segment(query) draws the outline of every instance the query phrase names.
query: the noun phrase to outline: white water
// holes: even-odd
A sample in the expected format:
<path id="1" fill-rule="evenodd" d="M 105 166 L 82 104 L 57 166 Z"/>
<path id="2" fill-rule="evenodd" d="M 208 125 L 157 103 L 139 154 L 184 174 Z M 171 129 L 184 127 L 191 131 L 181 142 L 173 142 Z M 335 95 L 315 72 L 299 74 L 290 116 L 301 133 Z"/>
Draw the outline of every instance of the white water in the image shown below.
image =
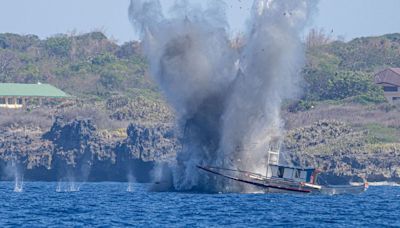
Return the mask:
<path id="1" fill-rule="evenodd" d="M 129 181 L 126 191 L 129 192 L 134 192 L 134 183 L 130 182 Z"/>
<path id="2" fill-rule="evenodd" d="M 56 192 L 76 192 L 80 191 L 80 186 L 81 188 L 82 183 L 81 183 L 70 181 L 67 182 L 59 181 L 56 188 Z"/>
<path id="3" fill-rule="evenodd" d="M 23 187 L 24 181 L 23 183 L 23 178 L 17 175 L 16 175 L 14 183 L 14 192 L 23 192 Z"/>
<path id="4" fill-rule="evenodd" d="M 385 186 L 396 187 L 400 187 L 400 183 L 394 182 L 383 181 L 381 182 L 368 182 L 369 186 Z"/>

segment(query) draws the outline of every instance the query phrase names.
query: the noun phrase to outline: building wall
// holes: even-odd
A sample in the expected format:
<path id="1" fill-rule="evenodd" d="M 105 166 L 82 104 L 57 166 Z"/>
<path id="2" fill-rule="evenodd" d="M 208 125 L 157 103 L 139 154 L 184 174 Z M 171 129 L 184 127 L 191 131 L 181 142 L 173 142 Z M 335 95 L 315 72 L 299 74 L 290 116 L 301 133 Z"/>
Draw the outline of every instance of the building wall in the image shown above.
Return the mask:
<path id="1" fill-rule="evenodd" d="M 0 108 L 12 109 L 16 109 L 23 108 L 24 104 L 24 98 L 8 97 L 0 97 Z M 23 100 L 18 100 L 21 99 Z M 18 102 L 21 101 L 23 102 Z"/>
<path id="2" fill-rule="evenodd" d="M 384 92 L 384 95 L 388 101 L 388 102 L 392 104 L 396 103 L 400 103 L 400 92 Z"/>
<path id="3" fill-rule="evenodd" d="M 392 104 L 396 103 L 400 103 L 400 77 L 397 73 L 390 69 L 387 69 L 375 75 L 375 83 L 381 86 L 384 90 L 384 95 L 388 101 L 388 102 Z"/>

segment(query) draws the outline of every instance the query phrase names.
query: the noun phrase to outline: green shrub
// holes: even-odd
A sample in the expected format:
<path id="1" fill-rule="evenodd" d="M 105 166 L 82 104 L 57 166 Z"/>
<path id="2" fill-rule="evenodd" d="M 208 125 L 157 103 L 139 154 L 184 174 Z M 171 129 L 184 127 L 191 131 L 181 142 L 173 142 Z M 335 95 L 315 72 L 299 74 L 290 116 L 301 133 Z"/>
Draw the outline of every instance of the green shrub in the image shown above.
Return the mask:
<path id="1" fill-rule="evenodd" d="M 91 61 L 92 64 L 96 65 L 103 66 L 107 64 L 112 63 L 118 60 L 117 59 L 112 53 L 104 53 L 94 57 Z"/>
<path id="2" fill-rule="evenodd" d="M 88 74 L 92 72 L 92 68 L 90 63 L 86 61 L 82 61 L 80 62 L 71 64 L 67 70 L 70 74 L 75 75 L 81 76 L 84 75 Z"/>
<path id="3" fill-rule="evenodd" d="M 115 72 L 109 71 L 105 72 L 103 72 L 100 76 L 100 81 L 101 85 L 108 89 L 117 89 L 120 87 L 121 87 L 123 81 L 123 77 L 119 74 Z"/>
<path id="4" fill-rule="evenodd" d="M 314 102 L 307 100 L 300 100 L 293 103 L 288 106 L 288 111 L 291 112 L 298 112 L 307 111 L 313 108 L 314 108 L 315 105 Z"/>
<path id="5" fill-rule="evenodd" d="M 371 79 L 372 77 L 364 73 L 360 72 L 353 72 L 345 71 L 343 72 L 338 72 L 333 75 L 331 75 L 321 95 L 321 98 L 324 99 L 338 100 L 350 97 L 363 95 L 366 96 L 371 96 L 371 100 L 376 100 L 375 96 L 379 96 L 379 88 L 376 87 Z"/>
<path id="6" fill-rule="evenodd" d="M 371 123 L 373 124 L 368 124 L 364 127 L 368 130 L 368 141 L 371 143 L 394 143 L 399 142 L 400 134 L 398 130 L 394 128 L 384 126 L 380 124 L 376 123 Z"/>
<path id="7" fill-rule="evenodd" d="M 51 37 L 46 40 L 44 45 L 48 52 L 50 56 L 52 56 L 65 57 L 69 55 L 72 45 L 71 39 L 68 37 L 64 35 L 59 36 Z"/>
<path id="8" fill-rule="evenodd" d="M 39 45 L 40 41 L 39 37 L 35 35 L 21 35 L 9 33 L 3 33 L 5 34 L 0 34 L 0 48 L 5 49 L 11 49 L 19 51 L 26 51 L 28 48 L 36 45 L 37 46 Z"/>
<path id="9" fill-rule="evenodd" d="M 36 83 L 42 81 L 42 76 L 40 73 L 40 71 L 36 65 L 32 64 L 29 64 L 23 67 L 24 68 L 19 69 L 18 73 L 18 77 L 20 77 L 21 78 L 17 80 L 26 83 Z"/>

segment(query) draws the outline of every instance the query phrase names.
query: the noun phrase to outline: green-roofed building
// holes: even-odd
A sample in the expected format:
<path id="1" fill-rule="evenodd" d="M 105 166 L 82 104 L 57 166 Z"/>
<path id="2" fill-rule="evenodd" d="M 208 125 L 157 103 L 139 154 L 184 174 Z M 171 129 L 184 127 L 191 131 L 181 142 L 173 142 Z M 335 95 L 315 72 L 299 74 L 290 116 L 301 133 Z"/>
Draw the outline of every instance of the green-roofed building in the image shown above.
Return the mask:
<path id="1" fill-rule="evenodd" d="M 0 83 L 0 108 L 4 108 L 15 109 L 22 108 L 26 104 L 27 100 L 37 99 L 41 102 L 42 99 L 65 99 L 73 97 L 59 89 L 49 84 L 40 84 L 42 83 L 35 84 L 30 84 L 8 83 Z"/>

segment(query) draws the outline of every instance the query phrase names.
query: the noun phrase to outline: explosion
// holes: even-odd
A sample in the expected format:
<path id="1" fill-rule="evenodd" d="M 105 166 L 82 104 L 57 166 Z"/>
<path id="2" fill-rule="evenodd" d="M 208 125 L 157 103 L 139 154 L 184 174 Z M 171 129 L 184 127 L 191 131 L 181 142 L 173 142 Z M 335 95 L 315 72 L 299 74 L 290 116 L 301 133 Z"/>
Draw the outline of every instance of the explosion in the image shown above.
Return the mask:
<path id="1" fill-rule="evenodd" d="M 195 6 L 187 1 L 176 1 L 170 17 L 164 16 L 161 4 L 158 0 L 131 0 L 129 14 L 132 24 L 140 32 L 144 52 L 148 60 L 151 73 L 169 103 L 176 113 L 178 130 L 182 133 L 182 150 L 177 152 L 176 162 L 168 165 L 170 171 L 172 182 L 170 188 L 180 191 L 196 190 L 201 191 L 246 191 L 243 187 L 225 180 L 211 177 L 197 169 L 196 165 L 206 165 L 226 167 L 265 174 L 267 149 L 273 139 L 282 135 L 283 130 L 280 112 L 282 101 L 297 96 L 300 92 L 300 73 L 304 58 L 304 48 L 300 37 L 307 22 L 316 5 L 316 0 L 255 0 L 252 7 L 247 30 L 239 47 L 233 44 L 229 34 L 229 30 L 225 12 L 226 4 L 220 0 L 210 0 L 206 7 Z"/>

